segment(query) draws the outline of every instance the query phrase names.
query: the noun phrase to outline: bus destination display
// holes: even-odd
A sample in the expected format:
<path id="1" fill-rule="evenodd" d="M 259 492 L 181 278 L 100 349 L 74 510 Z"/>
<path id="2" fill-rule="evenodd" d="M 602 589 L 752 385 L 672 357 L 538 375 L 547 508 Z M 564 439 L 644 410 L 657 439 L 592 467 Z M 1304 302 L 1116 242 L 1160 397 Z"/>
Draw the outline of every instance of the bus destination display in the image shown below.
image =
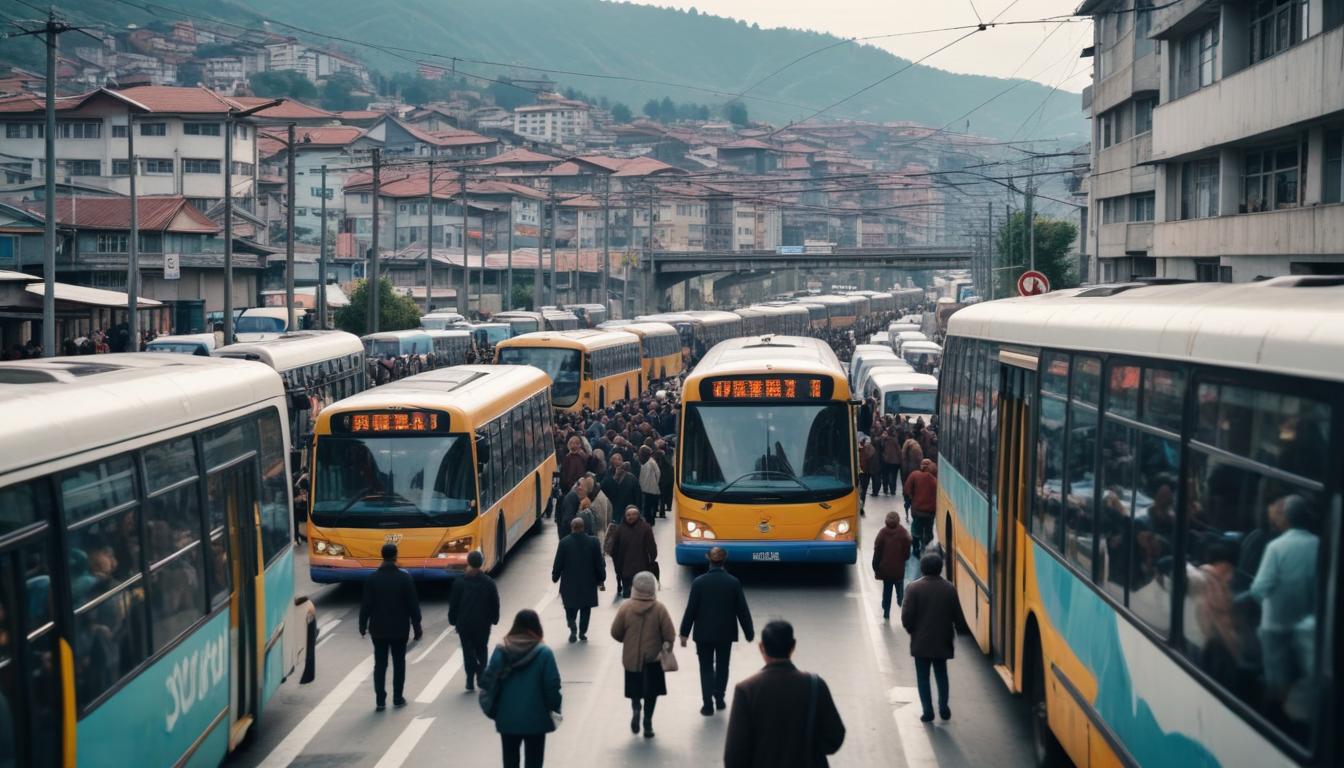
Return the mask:
<path id="1" fill-rule="evenodd" d="M 751 376 L 715 378 L 700 382 L 700 399 L 707 401 L 814 401 L 831 399 L 834 382 L 827 377 L 809 376 L 781 376 L 755 375 Z"/>
<path id="2" fill-rule="evenodd" d="M 339 431 L 351 434 L 428 434 L 448 431 L 449 418 L 444 414 L 431 411 L 392 411 L 387 412 L 352 413 L 340 415 L 333 426 Z"/>

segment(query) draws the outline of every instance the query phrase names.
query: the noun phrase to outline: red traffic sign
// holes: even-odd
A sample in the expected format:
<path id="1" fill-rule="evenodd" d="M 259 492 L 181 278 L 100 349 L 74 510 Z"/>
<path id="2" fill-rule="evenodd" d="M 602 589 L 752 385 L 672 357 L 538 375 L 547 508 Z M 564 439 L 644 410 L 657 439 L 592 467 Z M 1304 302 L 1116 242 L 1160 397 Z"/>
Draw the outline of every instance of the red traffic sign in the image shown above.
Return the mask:
<path id="1" fill-rule="evenodd" d="M 1048 279 L 1041 271 L 1029 270 L 1021 274 L 1017 281 L 1017 290 L 1020 296 L 1031 296 L 1050 292 L 1050 284 Z"/>

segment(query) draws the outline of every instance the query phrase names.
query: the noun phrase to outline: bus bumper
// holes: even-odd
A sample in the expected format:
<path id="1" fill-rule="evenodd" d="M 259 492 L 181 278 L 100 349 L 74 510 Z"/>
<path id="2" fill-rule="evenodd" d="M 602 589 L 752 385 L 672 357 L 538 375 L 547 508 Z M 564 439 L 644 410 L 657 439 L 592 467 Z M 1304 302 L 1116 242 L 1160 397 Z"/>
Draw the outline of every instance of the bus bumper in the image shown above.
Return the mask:
<path id="1" fill-rule="evenodd" d="M 310 569 L 310 577 L 313 582 L 323 584 L 364 581 L 377 569 L 372 567 L 340 567 L 312 565 Z M 466 568 L 449 568 L 441 567 L 430 568 L 403 565 L 399 566 L 417 580 L 430 581 L 446 581 L 461 575 Z"/>
<path id="2" fill-rule="evenodd" d="M 679 542 L 676 547 L 676 560 L 679 565 L 705 565 L 710 547 L 721 546 L 727 553 L 729 562 L 749 563 L 754 562 L 815 563 L 852 564 L 857 563 L 858 545 L 853 541 L 831 542 L 821 541 L 753 542 L 720 540 L 709 542 Z"/>

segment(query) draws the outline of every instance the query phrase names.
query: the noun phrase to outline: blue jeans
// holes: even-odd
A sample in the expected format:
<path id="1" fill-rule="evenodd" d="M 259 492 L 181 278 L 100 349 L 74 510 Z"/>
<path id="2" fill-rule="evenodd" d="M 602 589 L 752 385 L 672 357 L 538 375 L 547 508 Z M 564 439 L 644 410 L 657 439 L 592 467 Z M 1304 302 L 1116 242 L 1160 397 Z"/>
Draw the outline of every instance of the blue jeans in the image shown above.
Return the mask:
<path id="1" fill-rule="evenodd" d="M 931 689 L 929 677 L 931 667 L 937 684 L 939 695 L 939 710 L 945 710 L 948 705 L 948 691 L 947 660 L 915 657 L 915 661 L 918 692 L 924 715 L 929 716 L 933 714 Z"/>
<path id="2" fill-rule="evenodd" d="M 897 580 L 883 580 L 882 601 L 882 605 L 884 617 L 888 617 L 890 614 L 892 590 L 895 589 L 897 603 L 898 607 L 903 604 L 904 584 L 904 578 Z"/>

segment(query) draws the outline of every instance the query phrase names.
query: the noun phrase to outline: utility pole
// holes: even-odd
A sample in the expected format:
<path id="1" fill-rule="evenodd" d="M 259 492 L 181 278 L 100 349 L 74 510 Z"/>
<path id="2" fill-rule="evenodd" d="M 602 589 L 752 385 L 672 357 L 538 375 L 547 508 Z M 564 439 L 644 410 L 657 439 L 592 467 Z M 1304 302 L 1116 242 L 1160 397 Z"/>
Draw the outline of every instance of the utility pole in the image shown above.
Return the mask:
<path id="1" fill-rule="evenodd" d="M 223 300 L 224 344 L 228 345 L 234 343 L 233 290 L 233 244 L 232 240 L 233 220 L 232 160 L 235 124 L 233 110 L 226 114 L 225 126 L 224 167 L 224 223 L 224 281 Z"/>
<path id="2" fill-rule="evenodd" d="M 127 308 L 128 352 L 140 352 L 140 336 L 138 312 L 139 264 L 139 237 L 136 157 L 134 147 L 134 114 L 128 107 L 127 116 L 127 141 L 129 210 L 128 267 Z"/>
<path id="3" fill-rule="evenodd" d="M 462 209 L 462 232 L 463 274 L 462 287 L 457 301 L 459 313 L 465 316 L 469 315 L 469 300 L 471 271 L 469 263 L 468 215 L 467 180 L 466 168 L 464 164 L 459 171 L 460 194 L 459 199 Z"/>
<path id="4" fill-rule="evenodd" d="M 535 311 L 539 311 L 540 306 L 544 303 L 545 275 L 542 264 L 545 222 L 545 199 L 537 200 L 537 218 L 538 228 L 536 248 L 537 260 L 534 268 L 533 307 Z"/>
<path id="5" fill-rule="evenodd" d="M 556 224 L 557 210 L 555 193 L 553 186 L 549 190 L 550 226 L 549 239 L 550 261 L 550 304 L 558 304 L 557 264 L 556 255 Z M 541 311 L 539 306 L 536 311 Z"/>
<path id="6" fill-rule="evenodd" d="M 654 222 L 655 204 L 654 189 L 651 184 L 649 187 L 649 202 L 648 231 L 645 249 L 644 262 L 641 269 L 653 270 L 653 261 L 652 256 L 654 245 Z M 653 297 L 647 296 L 643 296 L 646 303 Z M 659 311 L 660 308 L 652 307 L 652 311 Z M 660 305 L 662 296 L 658 295 Z"/>
<path id="7" fill-rule="evenodd" d="M 427 197 L 428 201 L 427 220 L 427 241 L 425 275 L 426 283 L 425 306 L 425 313 L 428 314 L 432 308 L 431 302 L 433 285 L 433 249 L 434 227 L 434 171 L 435 161 L 431 158 L 428 162 L 428 186 Z"/>
<path id="8" fill-rule="evenodd" d="M 368 333 L 378 333 L 380 322 L 380 297 L 381 287 L 379 271 L 379 203 L 381 187 L 381 149 L 372 149 L 372 245 L 365 287 L 367 295 L 366 308 L 367 313 L 366 328 Z"/>
<path id="9" fill-rule="evenodd" d="M 45 217 L 43 274 L 44 288 L 42 316 L 42 355 L 48 357 L 55 356 L 57 352 L 55 321 L 55 295 L 56 243 L 57 234 L 56 221 L 56 188 L 55 184 L 56 162 L 55 139 L 56 128 L 55 105 L 57 43 L 59 34 L 73 28 L 62 22 L 58 22 L 54 10 L 50 10 L 44 29 L 46 50 L 45 137 Z"/>
<path id="10" fill-rule="evenodd" d="M 478 314 L 484 311 L 483 298 L 486 269 L 486 253 L 487 249 L 485 223 L 486 219 L 486 215 L 483 209 L 481 216 L 481 263 L 477 275 L 478 278 L 476 300 Z"/>
<path id="11" fill-rule="evenodd" d="M 611 268 L 610 255 L 610 173 L 604 175 L 604 188 L 602 204 L 603 232 L 603 267 L 601 279 L 601 289 L 600 302 L 604 308 L 608 308 L 610 304 L 609 297 L 609 284 Z"/>
<path id="12" fill-rule="evenodd" d="M 627 196 L 626 214 L 627 220 L 626 245 L 622 269 L 623 283 L 620 306 L 622 317 L 628 317 L 631 313 L 627 309 L 628 302 L 632 297 L 631 282 L 631 270 L 633 255 L 634 222 L 633 218 L 635 207 L 635 195 L 632 189 Z"/>
<path id="13" fill-rule="evenodd" d="M 318 316 L 318 329 L 326 330 L 327 301 L 326 297 L 327 281 L 327 225 L 326 202 L 328 192 L 326 180 L 327 167 L 324 163 L 320 169 L 321 186 L 320 209 L 319 266 L 319 285 L 316 297 Z"/>
<path id="14" fill-rule="evenodd" d="M 508 221 L 506 269 L 506 287 L 501 299 L 501 308 L 507 310 L 512 308 L 514 229 L 515 225 L 514 214 L 515 198 L 510 196 Z"/>
<path id="15" fill-rule="evenodd" d="M 287 131 L 288 148 L 287 154 L 286 244 L 285 295 L 286 306 L 287 328 L 290 332 L 298 329 L 295 305 L 295 249 L 294 240 L 295 218 L 296 184 L 296 127 L 294 123 L 289 123 Z"/>

